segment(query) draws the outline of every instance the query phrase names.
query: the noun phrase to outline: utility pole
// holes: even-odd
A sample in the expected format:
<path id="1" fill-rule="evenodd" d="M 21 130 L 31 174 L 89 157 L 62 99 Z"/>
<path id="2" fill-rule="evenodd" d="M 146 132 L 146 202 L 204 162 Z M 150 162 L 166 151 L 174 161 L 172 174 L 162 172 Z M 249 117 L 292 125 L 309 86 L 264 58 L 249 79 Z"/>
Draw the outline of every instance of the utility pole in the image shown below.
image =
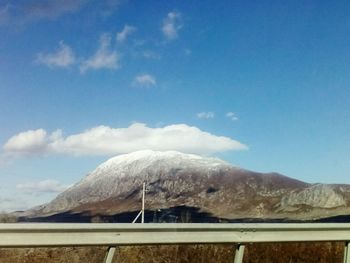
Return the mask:
<path id="1" fill-rule="evenodd" d="M 145 196 L 146 186 L 146 182 L 143 182 L 142 197 L 142 206 L 141 210 L 137 215 L 133 221 L 132 223 L 135 223 L 141 214 L 141 223 L 144 223 L 145 206 Z"/>
<path id="2" fill-rule="evenodd" d="M 143 181 L 143 185 L 142 198 L 142 214 L 141 223 L 144 223 L 145 205 L 145 187 L 146 183 L 144 182 Z"/>

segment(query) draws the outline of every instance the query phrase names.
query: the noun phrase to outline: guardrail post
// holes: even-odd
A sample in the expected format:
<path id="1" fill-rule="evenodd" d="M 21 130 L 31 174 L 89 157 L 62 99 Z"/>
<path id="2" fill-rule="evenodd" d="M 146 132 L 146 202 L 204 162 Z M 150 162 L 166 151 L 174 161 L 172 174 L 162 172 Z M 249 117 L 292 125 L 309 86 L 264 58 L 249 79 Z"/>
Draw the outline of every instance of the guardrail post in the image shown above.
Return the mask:
<path id="1" fill-rule="evenodd" d="M 350 259 L 349 246 L 349 242 L 345 242 L 344 251 L 344 258 L 343 262 L 346 263 L 350 263 Z"/>
<path id="2" fill-rule="evenodd" d="M 244 254 L 245 245 L 241 244 L 237 244 L 236 248 L 235 253 L 234 263 L 241 263 L 243 262 L 243 258 Z"/>
<path id="3" fill-rule="evenodd" d="M 116 247 L 109 247 L 106 256 L 105 254 L 104 263 L 112 263 L 113 258 L 115 253 Z"/>

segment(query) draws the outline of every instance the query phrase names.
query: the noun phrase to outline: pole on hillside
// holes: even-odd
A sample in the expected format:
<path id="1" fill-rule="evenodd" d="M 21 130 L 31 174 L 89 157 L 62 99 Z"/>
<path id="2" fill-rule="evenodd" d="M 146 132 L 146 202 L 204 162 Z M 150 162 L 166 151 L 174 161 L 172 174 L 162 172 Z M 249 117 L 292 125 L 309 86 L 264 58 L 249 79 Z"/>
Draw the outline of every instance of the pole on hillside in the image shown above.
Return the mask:
<path id="1" fill-rule="evenodd" d="M 140 216 L 141 214 L 141 223 L 144 223 L 144 219 L 145 205 L 145 194 L 146 188 L 146 184 L 144 181 L 143 185 L 142 194 L 142 207 L 140 211 L 132 222 L 132 223 L 136 223 L 137 220 Z"/>
<path id="2" fill-rule="evenodd" d="M 144 182 L 143 181 L 143 185 L 142 198 L 142 210 L 141 210 L 142 212 L 141 223 L 144 223 L 145 207 L 145 187 L 146 183 Z"/>

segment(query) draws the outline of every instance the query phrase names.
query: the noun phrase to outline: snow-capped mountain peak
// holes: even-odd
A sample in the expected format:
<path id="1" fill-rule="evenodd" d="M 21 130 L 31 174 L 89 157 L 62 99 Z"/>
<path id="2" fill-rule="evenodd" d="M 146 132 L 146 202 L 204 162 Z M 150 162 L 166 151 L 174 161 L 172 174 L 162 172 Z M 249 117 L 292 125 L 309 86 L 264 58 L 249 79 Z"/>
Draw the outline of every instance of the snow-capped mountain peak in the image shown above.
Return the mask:
<path id="1" fill-rule="evenodd" d="M 148 150 L 145 150 L 121 155 L 112 158 L 103 163 L 79 182 L 68 189 L 59 195 L 43 209 L 45 212 L 49 212 L 69 209 L 85 203 L 101 201 L 140 187 L 144 181 L 151 183 L 160 180 L 167 180 L 175 177 L 181 174 L 199 174 L 203 177 L 209 178 L 214 172 L 224 169 L 235 169 L 233 166 L 219 159 L 210 157 L 203 157 L 198 155 L 181 153 L 174 151 L 167 151 L 163 152 Z"/>
<path id="2" fill-rule="evenodd" d="M 144 171 L 153 172 L 157 170 L 182 169 L 213 169 L 225 166 L 230 166 L 228 163 L 216 158 L 199 156 L 200 155 L 188 154 L 175 151 L 164 151 L 143 150 L 121 155 L 112 158 L 103 163 L 99 166 L 90 174 L 84 180 L 95 180 L 101 176 L 114 176 L 118 177 L 131 176 L 135 176 Z"/>
<path id="3" fill-rule="evenodd" d="M 144 150 L 114 157 L 103 163 L 82 180 L 59 195 L 52 201 L 33 213 L 44 215 L 48 215 L 70 211 L 71 213 L 112 214 L 122 213 L 139 210 L 143 181 L 147 186 L 147 209 L 155 210 L 179 206 L 195 207 L 221 218 L 260 217 L 300 217 L 309 216 L 312 210 L 315 216 L 319 216 L 325 213 L 344 213 L 349 210 L 349 198 L 350 186 L 342 185 L 313 185 L 303 182 L 275 173 L 259 173 L 246 170 L 235 167 L 219 159 L 171 151 L 164 152 Z"/>

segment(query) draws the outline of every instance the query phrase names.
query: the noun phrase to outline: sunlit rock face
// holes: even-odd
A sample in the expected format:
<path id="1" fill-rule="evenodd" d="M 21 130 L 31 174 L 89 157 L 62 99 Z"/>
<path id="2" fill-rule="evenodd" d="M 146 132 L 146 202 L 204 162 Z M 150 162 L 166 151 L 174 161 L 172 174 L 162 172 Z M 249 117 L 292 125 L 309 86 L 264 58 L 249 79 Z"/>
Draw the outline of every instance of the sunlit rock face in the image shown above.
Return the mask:
<path id="1" fill-rule="evenodd" d="M 200 156 L 171 151 L 163 152 L 146 150 L 118 156 L 110 159 L 99 166 L 79 182 L 60 194 L 54 200 L 38 209 L 31 210 L 31 214 L 44 215 L 59 213 L 66 211 L 79 212 L 87 211 L 91 214 L 113 214 L 139 210 L 142 185 L 143 181 L 147 183 L 146 202 L 146 208 L 150 210 L 164 209 L 176 206 L 185 206 L 196 207 L 217 217 L 230 219 L 237 218 L 314 218 L 347 212 L 350 196 L 350 187 L 346 185 L 335 185 L 309 184 L 275 173 L 259 173 L 246 170 L 231 165 L 219 159 Z"/>
<path id="2" fill-rule="evenodd" d="M 300 191 L 292 191 L 289 195 L 282 198 L 281 205 L 284 206 L 306 205 L 314 207 L 325 208 L 334 208 L 347 205 L 343 196 L 335 191 L 335 187 L 328 185 L 316 184 L 304 189 Z"/>

